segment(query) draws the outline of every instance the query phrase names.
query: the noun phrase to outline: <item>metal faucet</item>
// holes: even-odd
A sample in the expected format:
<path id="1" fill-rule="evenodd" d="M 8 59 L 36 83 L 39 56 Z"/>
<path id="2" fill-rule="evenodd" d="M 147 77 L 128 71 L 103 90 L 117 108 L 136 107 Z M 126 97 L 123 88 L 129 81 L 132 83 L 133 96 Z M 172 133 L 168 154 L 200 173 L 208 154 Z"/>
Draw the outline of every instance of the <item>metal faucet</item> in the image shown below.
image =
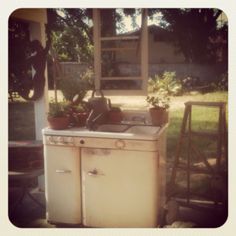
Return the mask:
<path id="1" fill-rule="evenodd" d="M 86 126 L 89 130 L 93 130 L 95 129 L 95 125 L 98 124 L 99 124 L 104 121 L 105 117 L 106 114 L 104 113 L 95 114 L 97 113 L 93 111 L 95 110 L 92 110 L 87 120 L 86 121 Z"/>

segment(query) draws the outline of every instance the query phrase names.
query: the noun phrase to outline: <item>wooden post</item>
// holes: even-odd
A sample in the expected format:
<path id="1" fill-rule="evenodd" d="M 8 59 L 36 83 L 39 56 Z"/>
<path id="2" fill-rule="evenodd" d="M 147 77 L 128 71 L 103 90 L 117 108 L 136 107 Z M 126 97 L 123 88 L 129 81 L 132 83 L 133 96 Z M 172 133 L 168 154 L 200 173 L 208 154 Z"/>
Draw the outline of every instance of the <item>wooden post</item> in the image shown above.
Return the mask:
<path id="1" fill-rule="evenodd" d="M 94 65 L 95 83 L 95 89 L 100 89 L 101 70 L 101 23 L 100 10 L 98 9 L 93 9 L 93 33 L 94 51 Z"/>
<path id="2" fill-rule="evenodd" d="M 176 151 L 175 159 L 174 160 L 173 169 L 171 175 L 170 181 L 170 185 L 173 186 L 175 185 L 176 174 L 178 165 L 179 163 L 179 159 L 182 145 L 186 130 L 186 127 L 189 116 L 190 111 L 190 107 L 186 102 L 185 105 L 185 109 L 182 124 L 179 137 L 177 144 Z"/>
<path id="3" fill-rule="evenodd" d="M 42 140 L 42 129 L 46 127 L 47 125 L 48 102 L 48 80 L 46 70 L 47 72 L 47 68 L 46 66 L 45 75 L 45 83 L 44 94 L 41 98 L 34 102 L 35 122 L 35 130 L 36 140 Z M 45 29 L 44 22 L 42 23 L 30 22 L 30 36 L 31 40 L 35 40 L 36 39 L 38 40 L 43 44 L 41 45 L 45 46 Z"/>
<path id="4" fill-rule="evenodd" d="M 148 75 L 148 35 L 147 18 L 147 9 L 142 9 L 142 18 L 141 35 L 141 69 L 142 85 L 142 89 L 145 91 L 147 91 Z"/>
<path id="5" fill-rule="evenodd" d="M 190 175 L 191 159 L 191 126 L 192 114 L 191 116 L 192 112 L 192 107 L 193 106 L 189 105 L 189 115 L 188 120 L 189 118 L 188 123 L 188 145 L 187 162 L 187 202 L 189 205 L 190 201 L 190 181 L 191 175 Z"/>
<path id="6" fill-rule="evenodd" d="M 222 151 L 222 145 L 223 141 L 222 143 L 223 133 L 223 105 L 221 105 L 219 109 L 218 127 L 218 135 L 219 133 L 218 137 L 217 150 L 217 159 L 216 163 L 217 171 L 220 172 L 221 165 Z"/>
<path id="7" fill-rule="evenodd" d="M 42 46 L 45 46 L 46 42 L 45 27 L 46 22 L 47 24 L 47 10 L 42 8 L 34 9 L 21 8 L 14 11 L 11 16 L 17 18 L 15 19 L 20 19 L 29 22 L 30 39 L 33 40 L 39 40 L 42 44 Z M 44 95 L 38 100 L 34 102 L 35 120 L 35 128 L 36 140 L 42 140 L 42 129 L 47 126 L 48 101 L 48 80 L 46 70 L 47 72 L 47 68 L 46 66 L 45 75 L 45 82 Z"/>

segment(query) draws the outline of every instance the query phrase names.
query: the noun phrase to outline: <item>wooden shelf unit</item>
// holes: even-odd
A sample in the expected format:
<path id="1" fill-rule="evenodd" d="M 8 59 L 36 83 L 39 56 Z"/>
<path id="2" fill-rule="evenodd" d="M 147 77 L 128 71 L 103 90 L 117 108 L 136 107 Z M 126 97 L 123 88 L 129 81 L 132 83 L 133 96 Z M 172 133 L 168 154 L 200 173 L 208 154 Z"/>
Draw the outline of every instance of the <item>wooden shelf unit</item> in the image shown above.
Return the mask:
<path id="1" fill-rule="evenodd" d="M 106 89 L 102 91 L 108 95 L 147 95 L 148 67 L 148 38 L 147 15 L 147 9 L 142 9 L 142 17 L 141 32 L 140 36 L 126 36 L 122 35 L 107 37 L 101 37 L 101 9 L 93 9 L 93 19 L 94 25 L 93 29 L 94 45 L 94 62 L 95 84 L 95 89 L 97 90 L 101 89 L 101 81 L 107 80 L 112 81 L 123 80 L 142 81 L 140 89 L 114 89 L 108 90 Z M 101 55 L 102 51 L 121 51 L 136 50 L 136 47 L 108 47 L 102 48 L 102 42 L 109 41 L 126 41 L 129 40 L 139 40 L 140 42 L 141 56 L 141 60 L 140 65 L 141 71 L 140 76 L 116 76 L 102 77 L 102 64 Z"/>

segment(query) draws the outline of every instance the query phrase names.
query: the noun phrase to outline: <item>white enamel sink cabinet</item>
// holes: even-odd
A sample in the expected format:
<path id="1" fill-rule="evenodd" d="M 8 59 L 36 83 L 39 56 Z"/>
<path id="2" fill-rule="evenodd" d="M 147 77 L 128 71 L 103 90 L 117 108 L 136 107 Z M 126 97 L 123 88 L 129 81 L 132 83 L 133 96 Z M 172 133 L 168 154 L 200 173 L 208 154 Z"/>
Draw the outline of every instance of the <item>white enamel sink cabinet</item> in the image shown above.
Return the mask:
<path id="1" fill-rule="evenodd" d="M 89 131 L 82 128 L 57 131 L 45 128 L 43 131 L 44 137 L 46 195 L 47 209 L 47 218 L 49 222 L 56 223 L 81 224 L 91 227 L 156 227 L 160 222 L 160 210 L 164 203 L 165 197 L 165 173 L 166 127 L 160 127 L 142 126 L 134 126 L 121 133 L 117 132 L 107 132 Z"/>

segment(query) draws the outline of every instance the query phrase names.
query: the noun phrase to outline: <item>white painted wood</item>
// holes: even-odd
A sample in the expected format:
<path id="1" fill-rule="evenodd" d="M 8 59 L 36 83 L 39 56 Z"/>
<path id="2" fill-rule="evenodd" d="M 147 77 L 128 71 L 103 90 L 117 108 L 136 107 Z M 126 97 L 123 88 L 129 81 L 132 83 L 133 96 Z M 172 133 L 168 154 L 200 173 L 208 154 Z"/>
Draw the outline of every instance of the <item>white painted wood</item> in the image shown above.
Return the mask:
<path id="1" fill-rule="evenodd" d="M 132 90 L 134 89 L 130 90 L 123 90 L 119 89 L 117 90 L 103 90 L 104 95 L 109 96 L 139 96 L 137 95 L 142 96 L 146 96 L 147 94 L 147 92 L 142 89 Z"/>
<path id="2" fill-rule="evenodd" d="M 135 47 L 122 47 L 120 48 L 114 47 L 110 48 L 103 48 L 100 50 L 105 51 L 126 51 L 131 50 L 129 51 L 136 50 L 138 49 Z"/>
<path id="3" fill-rule="evenodd" d="M 139 36 L 115 36 L 111 37 L 101 37 L 101 40 L 104 41 L 120 40 L 138 40 L 139 38 Z"/>
<path id="4" fill-rule="evenodd" d="M 94 50 L 94 64 L 95 82 L 95 89 L 100 89 L 101 68 L 101 40 L 100 42 L 101 34 L 101 27 L 100 14 L 100 10 L 98 9 L 93 9 L 93 24 L 94 24 L 93 28 L 93 32 Z"/>
<path id="5" fill-rule="evenodd" d="M 45 25 L 47 22 L 47 10 L 45 9 L 27 9 L 21 8 L 23 9 L 18 9 L 14 11 L 11 15 L 11 17 L 13 17 L 24 20 L 29 22 L 29 24 L 30 36 L 31 40 L 37 39 L 41 42 L 44 47 L 45 45 Z M 46 74 L 47 69 L 47 67 L 45 71 L 45 76 L 46 80 L 45 85 L 44 95 L 41 99 L 37 100 L 34 104 L 35 118 L 35 126 L 36 140 L 42 140 L 42 130 L 47 124 L 48 103 L 48 88 L 47 83 L 48 85 L 47 72 Z"/>
<path id="6" fill-rule="evenodd" d="M 121 36 L 101 37 L 101 24 L 100 9 L 93 9 L 93 21 L 94 25 L 93 29 L 94 39 L 94 60 L 95 82 L 95 88 L 100 89 L 101 80 L 113 80 L 124 79 L 125 78 L 120 77 L 101 77 L 101 51 L 111 51 L 128 50 L 132 50 L 136 48 L 118 48 L 120 47 L 112 48 L 101 48 L 101 42 L 106 41 L 139 40 L 141 36 Z M 142 87 L 139 89 L 126 90 L 121 89 L 117 90 L 118 89 L 103 90 L 105 95 L 142 95 L 147 96 L 148 67 L 148 38 L 147 15 L 147 9 L 142 9 L 142 16 L 141 39 L 141 71 Z M 126 79 L 130 79 L 132 80 L 137 78 L 133 77 L 135 76 L 125 77 Z"/>
<path id="7" fill-rule="evenodd" d="M 47 68 L 46 66 L 45 75 L 45 83 L 44 94 L 41 98 L 34 102 L 34 106 L 35 124 L 35 136 L 36 140 L 42 140 L 43 138 L 42 133 L 42 129 L 46 127 L 47 125 L 47 114 L 49 109 L 48 98 L 48 83 L 47 72 Z M 30 22 L 29 28 L 30 32 L 30 36 L 31 40 L 35 40 L 35 39 L 39 40 L 42 44 L 44 47 L 46 43 L 45 34 L 45 29 L 44 22 L 40 22 L 38 23 L 34 22 Z M 43 174 L 42 176 L 38 177 L 38 181 L 39 187 L 43 192 L 45 189 L 45 179 Z"/>
<path id="8" fill-rule="evenodd" d="M 47 23 L 47 13 L 46 9 L 18 9 L 13 12 L 11 16 L 20 19 L 24 20 L 29 22 L 30 38 L 32 40 L 36 39 L 40 41 L 44 47 L 45 45 L 45 28 L 44 24 Z M 35 128 L 36 140 L 42 140 L 42 130 L 46 125 L 47 127 L 47 118 L 46 118 L 48 111 L 48 88 L 47 83 L 48 85 L 47 72 L 46 74 L 47 69 L 46 67 L 45 74 L 45 80 L 46 78 L 45 85 L 44 96 L 40 99 L 34 103 L 35 121 Z M 45 186 L 44 175 L 43 175 L 39 177 L 38 178 L 39 188 L 44 191 Z"/>
<path id="9" fill-rule="evenodd" d="M 133 76 L 128 76 L 120 77 L 116 76 L 118 77 L 101 77 L 101 80 L 141 80 L 142 78 L 141 77 Z"/>
<path id="10" fill-rule="evenodd" d="M 142 12 L 142 19 L 141 36 L 141 74 L 143 82 L 142 85 L 142 89 L 147 92 L 148 73 L 148 34 L 147 17 L 147 9 L 143 9 Z"/>
<path id="11" fill-rule="evenodd" d="M 45 80 L 44 96 L 42 97 L 38 100 L 34 102 L 35 122 L 35 128 L 36 140 L 42 140 L 42 129 L 47 126 L 47 122 L 48 104 L 48 83 L 47 72 L 47 68 L 46 68 L 45 72 L 45 76 L 46 82 Z M 30 22 L 30 28 L 29 26 L 30 32 L 30 36 L 31 40 L 35 40 L 36 39 L 40 41 L 41 41 L 42 45 L 45 46 L 45 28 L 44 23 L 42 23 Z"/>

